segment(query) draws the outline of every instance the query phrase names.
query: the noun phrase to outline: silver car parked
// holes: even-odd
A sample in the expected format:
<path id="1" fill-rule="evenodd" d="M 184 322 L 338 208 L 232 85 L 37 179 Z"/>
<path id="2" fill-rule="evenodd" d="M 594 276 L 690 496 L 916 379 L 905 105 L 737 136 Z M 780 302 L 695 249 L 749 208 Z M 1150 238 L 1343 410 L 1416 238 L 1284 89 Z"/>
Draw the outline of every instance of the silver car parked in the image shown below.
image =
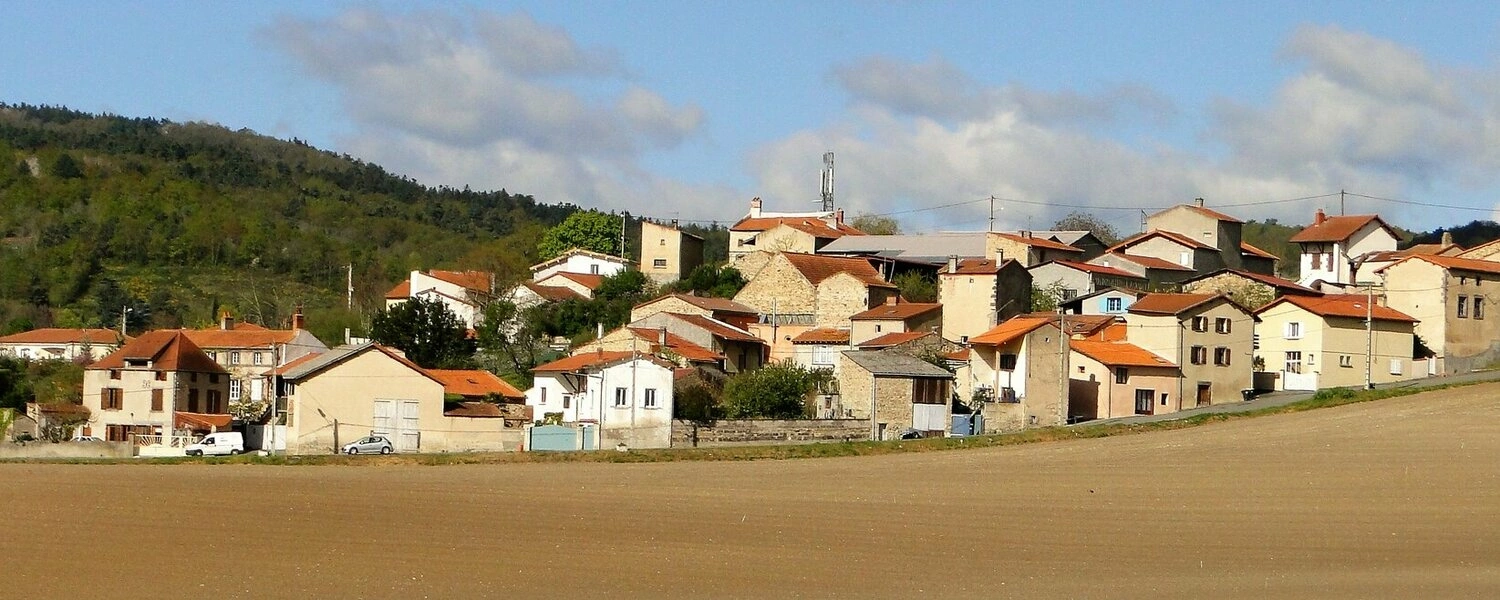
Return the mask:
<path id="1" fill-rule="evenodd" d="M 386 437 L 380 436 L 369 436 L 347 444 L 342 447 L 341 451 L 346 454 L 350 455 L 363 454 L 389 454 L 395 451 L 393 445 Z"/>

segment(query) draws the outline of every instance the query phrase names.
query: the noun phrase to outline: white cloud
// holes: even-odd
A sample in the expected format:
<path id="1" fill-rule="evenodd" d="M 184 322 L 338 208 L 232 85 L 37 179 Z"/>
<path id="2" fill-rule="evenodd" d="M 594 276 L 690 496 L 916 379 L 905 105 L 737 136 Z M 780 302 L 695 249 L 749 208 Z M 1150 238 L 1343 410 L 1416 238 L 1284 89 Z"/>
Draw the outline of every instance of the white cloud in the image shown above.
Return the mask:
<path id="1" fill-rule="evenodd" d="M 280 19 L 265 34 L 308 74 L 335 86 L 358 131 L 343 142 L 350 152 L 426 182 L 489 189 L 503 187 L 535 195 L 544 201 L 623 209 L 663 201 L 688 203 L 725 192 L 715 189 L 695 189 L 653 176 L 636 166 L 642 151 L 674 147 L 699 132 L 704 112 L 694 105 L 675 105 L 652 90 L 629 83 L 612 51 L 580 47 L 565 31 L 538 23 L 525 14 L 498 14 L 474 9 L 461 16 L 436 12 L 391 14 L 370 10 L 349 10 L 327 20 Z M 620 90 L 597 100 L 600 90 Z"/>

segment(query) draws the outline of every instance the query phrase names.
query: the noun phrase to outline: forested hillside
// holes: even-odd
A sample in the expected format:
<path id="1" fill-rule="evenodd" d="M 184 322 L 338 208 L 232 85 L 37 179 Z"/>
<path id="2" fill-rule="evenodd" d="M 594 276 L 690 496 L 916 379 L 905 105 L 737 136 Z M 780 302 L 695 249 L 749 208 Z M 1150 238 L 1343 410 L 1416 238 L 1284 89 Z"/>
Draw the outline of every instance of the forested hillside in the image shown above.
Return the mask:
<path id="1" fill-rule="evenodd" d="M 342 314 L 347 264 L 353 266 L 356 303 L 375 307 L 384 289 L 411 269 L 440 267 L 485 269 L 518 278 L 533 261 L 539 233 L 578 209 L 571 205 L 543 205 L 527 195 L 427 187 L 368 163 L 311 147 L 298 140 L 286 141 L 209 124 L 92 115 L 62 108 L 0 104 L 0 328 L 7 332 L 32 326 L 117 326 L 124 307 L 133 328 L 208 324 L 222 307 L 271 326 L 284 321 L 297 303 L 307 303 L 314 331 L 358 322 L 357 315 Z"/>

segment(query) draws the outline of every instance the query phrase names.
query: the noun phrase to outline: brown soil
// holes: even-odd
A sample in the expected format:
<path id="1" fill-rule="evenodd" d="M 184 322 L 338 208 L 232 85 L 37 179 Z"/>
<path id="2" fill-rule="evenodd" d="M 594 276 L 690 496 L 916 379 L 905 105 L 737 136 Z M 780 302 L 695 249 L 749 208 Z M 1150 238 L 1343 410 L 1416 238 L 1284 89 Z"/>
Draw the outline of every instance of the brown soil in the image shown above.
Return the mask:
<path id="1" fill-rule="evenodd" d="M 1124 437 L 953 452 L 785 461 L 624 464 L 586 463 L 418 467 L 0 464 L 0 502 L 10 509 L 11 525 L 0 537 L 0 597 L 203 598 L 743 597 L 1372 598 L 1495 597 L 1500 579 L 1500 385 L 1483 385 L 1368 403 Z"/>

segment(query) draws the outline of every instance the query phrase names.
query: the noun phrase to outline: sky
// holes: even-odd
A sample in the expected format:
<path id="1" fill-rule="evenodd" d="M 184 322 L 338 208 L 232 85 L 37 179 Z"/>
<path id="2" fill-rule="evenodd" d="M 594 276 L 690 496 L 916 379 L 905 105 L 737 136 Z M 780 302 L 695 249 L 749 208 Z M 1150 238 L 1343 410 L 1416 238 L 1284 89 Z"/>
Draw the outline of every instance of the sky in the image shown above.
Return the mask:
<path id="1" fill-rule="evenodd" d="M 1146 212 L 1204 197 L 1206 204 L 1241 218 L 1307 224 L 1315 211 L 1380 214 L 1395 225 L 1419 231 L 1496 217 L 1500 194 L 1500 3 L 1462 2 L 778 2 L 631 2 L 35 2 L 8 4 L 0 27 L 0 102 L 59 105 L 85 111 L 216 123 L 349 154 L 428 184 L 528 193 L 539 199 L 665 219 L 731 222 L 744 215 L 753 196 L 775 211 L 816 211 L 823 152 L 835 152 L 835 202 L 849 214 L 892 215 L 908 232 L 983 229 L 993 210 L 996 229 L 1044 229 L 1068 212 L 1086 212 L 1132 234 Z"/>

